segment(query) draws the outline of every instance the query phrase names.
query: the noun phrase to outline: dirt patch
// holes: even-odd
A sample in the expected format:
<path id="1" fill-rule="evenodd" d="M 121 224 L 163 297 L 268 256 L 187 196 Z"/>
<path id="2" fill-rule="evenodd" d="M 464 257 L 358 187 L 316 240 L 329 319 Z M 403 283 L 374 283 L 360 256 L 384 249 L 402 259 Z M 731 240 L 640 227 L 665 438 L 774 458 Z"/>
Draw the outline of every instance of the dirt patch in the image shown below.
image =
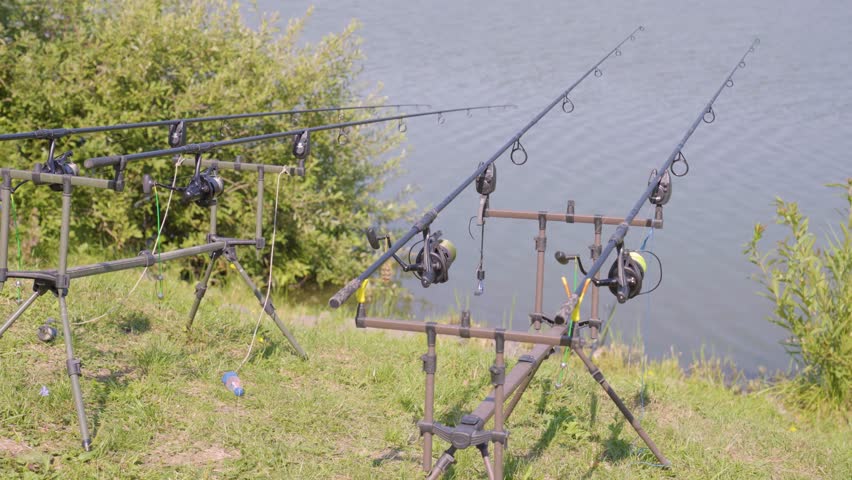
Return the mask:
<path id="1" fill-rule="evenodd" d="M 232 449 L 228 449 L 220 445 L 211 445 L 198 442 L 188 446 L 169 443 L 158 446 L 146 459 L 146 463 L 170 466 L 208 466 L 212 464 L 217 464 L 227 460 L 241 457 L 239 451 Z"/>
<path id="2" fill-rule="evenodd" d="M 6 456 L 15 457 L 23 453 L 29 452 L 33 449 L 22 442 L 18 442 L 11 439 L 0 437 L 0 456 Z"/>

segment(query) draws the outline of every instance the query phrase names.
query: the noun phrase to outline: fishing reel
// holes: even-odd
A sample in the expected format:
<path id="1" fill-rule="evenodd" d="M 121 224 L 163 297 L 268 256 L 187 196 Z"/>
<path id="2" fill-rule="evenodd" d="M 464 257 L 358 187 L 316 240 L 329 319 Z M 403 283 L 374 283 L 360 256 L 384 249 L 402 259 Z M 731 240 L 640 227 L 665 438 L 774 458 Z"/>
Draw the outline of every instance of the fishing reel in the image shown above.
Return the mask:
<path id="1" fill-rule="evenodd" d="M 609 269 L 606 279 L 590 279 L 597 287 L 606 286 L 617 299 L 619 303 L 624 303 L 640 294 L 647 267 L 646 259 L 638 252 L 619 248 L 617 257 Z M 569 255 L 561 251 L 556 251 L 555 258 L 561 264 L 566 265 L 572 260 L 576 260 L 581 271 L 585 276 L 587 273 L 583 266 L 579 255 Z"/>
<path id="2" fill-rule="evenodd" d="M 51 154 L 45 164 L 37 164 L 33 170 L 37 173 L 79 176 L 79 167 L 74 163 L 70 161 L 73 151 L 67 151 L 58 157 L 54 158 Z M 62 191 L 64 185 L 60 184 L 50 184 L 49 187 L 55 191 Z"/>
<path id="3" fill-rule="evenodd" d="M 409 263 L 403 260 L 395 253 L 391 256 L 399 264 L 404 272 L 410 272 L 421 281 L 421 285 L 426 288 L 435 283 L 445 283 L 448 279 L 448 272 L 456 257 L 456 248 L 450 240 L 441 238 L 442 232 L 438 231 L 430 234 L 428 230 L 423 233 L 423 239 L 413 245 L 409 250 Z M 371 227 L 365 231 L 368 242 L 375 251 L 381 247 L 381 240 L 386 241 L 387 248 L 391 247 L 392 242 L 389 235 L 377 235 L 375 229 Z M 410 259 L 414 248 L 420 243 L 424 244 L 418 252 L 413 263 Z"/>
<path id="4" fill-rule="evenodd" d="M 193 202 L 200 206 L 205 207 L 212 205 L 216 200 L 224 191 L 224 183 L 216 168 L 211 167 L 194 175 L 187 186 L 183 187 L 172 187 L 172 186 L 155 182 L 149 174 L 143 175 L 142 188 L 144 194 L 144 198 L 150 198 L 154 186 L 160 187 L 177 192 L 181 193 L 181 204 L 186 204 Z"/>

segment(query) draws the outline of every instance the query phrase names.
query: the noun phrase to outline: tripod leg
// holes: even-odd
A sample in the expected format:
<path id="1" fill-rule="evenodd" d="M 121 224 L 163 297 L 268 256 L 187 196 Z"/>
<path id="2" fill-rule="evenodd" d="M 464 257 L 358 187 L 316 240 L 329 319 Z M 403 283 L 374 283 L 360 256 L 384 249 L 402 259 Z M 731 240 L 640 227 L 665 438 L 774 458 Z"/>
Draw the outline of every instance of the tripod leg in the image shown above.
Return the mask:
<path id="1" fill-rule="evenodd" d="M 3 335 L 22 314 L 33 304 L 38 297 L 45 293 L 46 290 L 38 289 L 18 308 L 0 328 L 0 337 L 4 336 Z"/>
<path id="2" fill-rule="evenodd" d="M 592 376 L 602 387 L 624 416 L 656 457 L 661 464 L 667 467 L 670 466 L 670 462 L 665 458 L 651 438 L 646 433 L 639 422 L 633 415 L 620 398 L 608 383 L 599 369 L 585 354 L 580 346 L 576 347 L 572 346 L 572 349 L 584 363 Z"/>
<path id="3" fill-rule="evenodd" d="M 489 480 L 495 480 L 495 473 L 490 461 L 487 443 L 484 443 L 477 446 L 479 449 L 483 458 L 486 470 L 487 476 Z"/>
<path id="4" fill-rule="evenodd" d="M 233 254 L 226 257 L 236 269 L 237 269 L 245 283 L 251 288 L 264 310 L 272 319 L 285 336 L 302 359 L 307 359 L 307 355 L 295 338 L 280 318 L 279 318 L 271 301 L 265 302 L 265 297 L 257 287 L 239 262 Z"/>
<path id="5" fill-rule="evenodd" d="M 434 420 L 434 394 L 436 363 L 436 332 L 433 324 L 427 327 L 427 353 L 422 357 L 423 363 L 423 369 L 426 374 L 424 416 L 424 422 L 431 424 Z M 423 456 L 422 461 L 424 471 L 429 472 L 432 467 L 432 452 L 433 444 L 432 433 L 424 432 Z"/>
<path id="6" fill-rule="evenodd" d="M 427 476 L 427 480 L 437 480 L 455 460 L 453 455 L 455 454 L 456 450 L 455 446 L 450 446 L 439 458 Z"/>
<path id="7" fill-rule="evenodd" d="M 71 383 L 72 391 L 77 413 L 82 440 L 82 446 L 87 451 L 91 451 L 91 440 L 87 425 L 87 421 L 80 384 L 81 368 L 81 363 L 79 359 L 74 358 L 71 331 L 65 297 L 60 294 L 59 299 L 60 312 L 64 335 L 64 340 L 67 356 L 66 364 Z"/>
<path id="8" fill-rule="evenodd" d="M 216 260 L 219 255 L 219 252 L 213 252 L 211 255 L 210 261 L 204 274 L 195 288 L 196 297 L 189 314 L 189 318 L 185 329 L 188 334 L 192 327 L 197 311 L 204 296 L 207 290 L 208 283 Z"/>
<path id="9" fill-rule="evenodd" d="M 496 356 L 494 365 L 491 370 L 492 376 L 492 383 L 494 386 L 494 430 L 498 433 L 503 433 L 504 427 L 504 408 L 505 394 L 504 390 L 505 376 L 504 343 L 504 335 L 501 329 L 499 334 L 495 335 L 495 344 Z M 500 441 L 494 442 L 494 469 L 493 476 L 502 480 L 503 476 L 504 466 L 503 462 L 504 444 Z"/>

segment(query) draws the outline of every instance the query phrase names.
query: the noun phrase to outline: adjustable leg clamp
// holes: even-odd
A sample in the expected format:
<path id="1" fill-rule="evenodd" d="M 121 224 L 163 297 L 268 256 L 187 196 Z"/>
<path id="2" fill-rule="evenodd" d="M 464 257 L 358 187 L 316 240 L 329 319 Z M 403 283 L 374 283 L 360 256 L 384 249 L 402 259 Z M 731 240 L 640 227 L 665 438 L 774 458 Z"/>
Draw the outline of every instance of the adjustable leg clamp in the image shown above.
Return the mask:
<path id="1" fill-rule="evenodd" d="M 469 310 L 462 310 L 460 318 L 460 329 L 459 336 L 462 338 L 470 338 L 470 334 L 471 318 Z"/>
<path id="2" fill-rule="evenodd" d="M 66 296 L 68 292 L 70 285 L 70 278 L 65 274 L 61 275 L 57 274 L 55 278 L 55 288 L 57 295 Z"/>
<path id="3" fill-rule="evenodd" d="M 496 365 L 492 365 L 489 370 L 491 375 L 491 382 L 492 386 L 503 385 L 505 381 L 506 366 L 499 367 Z"/>
<path id="4" fill-rule="evenodd" d="M 434 374 L 436 371 L 437 363 L 436 354 L 425 354 L 420 357 L 423 363 L 423 371 L 427 374 Z"/>
<path id="5" fill-rule="evenodd" d="M 81 361 L 78 359 L 68 359 L 66 362 L 66 366 L 69 376 L 81 376 L 82 372 L 81 369 Z"/>

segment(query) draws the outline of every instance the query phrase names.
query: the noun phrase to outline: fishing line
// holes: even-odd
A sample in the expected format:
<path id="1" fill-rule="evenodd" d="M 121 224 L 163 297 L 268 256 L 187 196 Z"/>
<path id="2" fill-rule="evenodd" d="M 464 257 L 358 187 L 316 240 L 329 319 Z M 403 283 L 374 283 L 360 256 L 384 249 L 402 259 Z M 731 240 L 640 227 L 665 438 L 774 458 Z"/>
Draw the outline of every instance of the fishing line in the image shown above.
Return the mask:
<path id="1" fill-rule="evenodd" d="M 72 322 L 71 325 L 81 325 L 91 323 L 100 320 L 113 312 L 118 308 L 122 306 L 138 287 L 147 273 L 149 268 L 147 265 L 143 270 L 132 288 L 128 291 L 126 295 L 104 313 L 100 315 L 84 321 Z M 154 186 L 155 199 L 157 197 L 158 221 L 158 228 L 152 252 L 157 254 L 160 259 L 157 249 L 160 241 L 162 229 L 163 229 L 169 212 L 172 198 L 173 190 L 170 189 L 161 223 L 159 220 L 159 200 Z M 172 188 L 175 188 L 179 168 L 183 162 L 183 157 L 179 157 L 175 165 L 175 169 L 172 182 Z"/>
<path id="2" fill-rule="evenodd" d="M 565 347 L 563 353 L 563 357 L 560 365 L 560 369 L 557 375 L 557 382 L 553 385 L 557 388 L 560 388 L 563 384 L 564 376 L 571 350 L 570 347 Z M 573 280 L 573 284 L 576 284 L 578 280 L 578 262 L 574 262 Z M 567 336 L 571 339 L 573 332 L 574 322 L 569 323 L 569 329 Z M 566 293 L 570 296 L 571 292 L 571 287 L 565 283 Z"/>
<path id="3" fill-rule="evenodd" d="M 644 336 L 642 334 L 642 318 L 640 315 L 637 325 L 637 329 L 639 337 L 642 341 L 642 355 L 639 398 L 640 404 L 640 411 L 637 419 L 641 425 L 645 412 L 647 361 L 648 357 L 646 352 Z M 650 227 L 641 245 L 641 249 L 653 254 L 652 252 L 654 241 L 654 228 Z M 635 461 L 634 464 L 640 464 L 660 468 L 669 468 L 670 466 L 655 462 L 639 461 Z M 651 317 L 651 297 L 646 297 L 645 321 L 649 321 Z M 636 453 L 648 452 L 648 448 L 636 446 L 636 438 L 631 443 L 632 450 Z M 650 247 L 646 246 L 650 243 Z"/>
<path id="4" fill-rule="evenodd" d="M 273 229 L 271 239 L 269 261 L 269 269 L 267 283 L 267 289 L 260 313 L 255 326 L 247 353 L 239 365 L 234 371 L 238 373 L 239 371 L 248 360 L 251 354 L 264 313 L 270 298 L 272 286 L 273 264 L 274 258 L 275 244 L 277 229 L 277 222 L 280 186 L 281 176 L 288 171 L 283 169 L 279 173 L 276 180 L 276 189 L 275 202 L 273 212 Z"/>
<path id="5" fill-rule="evenodd" d="M 155 245 L 155 251 L 158 259 L 157 266 L 158 269 L 155 286 L 155 291 L 157 295 L 158 299 L 162 300 L 164 298 L 163 289 L 163 278 L 162 271 L 161 252 L 157 250 Z M 155 185 L 153 191 L 155 199 L 157 223 L 158 227 L 157 238 L 158 240 L 162 231 L 162 226 L 160 216 L 160 204 L 158 191 Z"/>

